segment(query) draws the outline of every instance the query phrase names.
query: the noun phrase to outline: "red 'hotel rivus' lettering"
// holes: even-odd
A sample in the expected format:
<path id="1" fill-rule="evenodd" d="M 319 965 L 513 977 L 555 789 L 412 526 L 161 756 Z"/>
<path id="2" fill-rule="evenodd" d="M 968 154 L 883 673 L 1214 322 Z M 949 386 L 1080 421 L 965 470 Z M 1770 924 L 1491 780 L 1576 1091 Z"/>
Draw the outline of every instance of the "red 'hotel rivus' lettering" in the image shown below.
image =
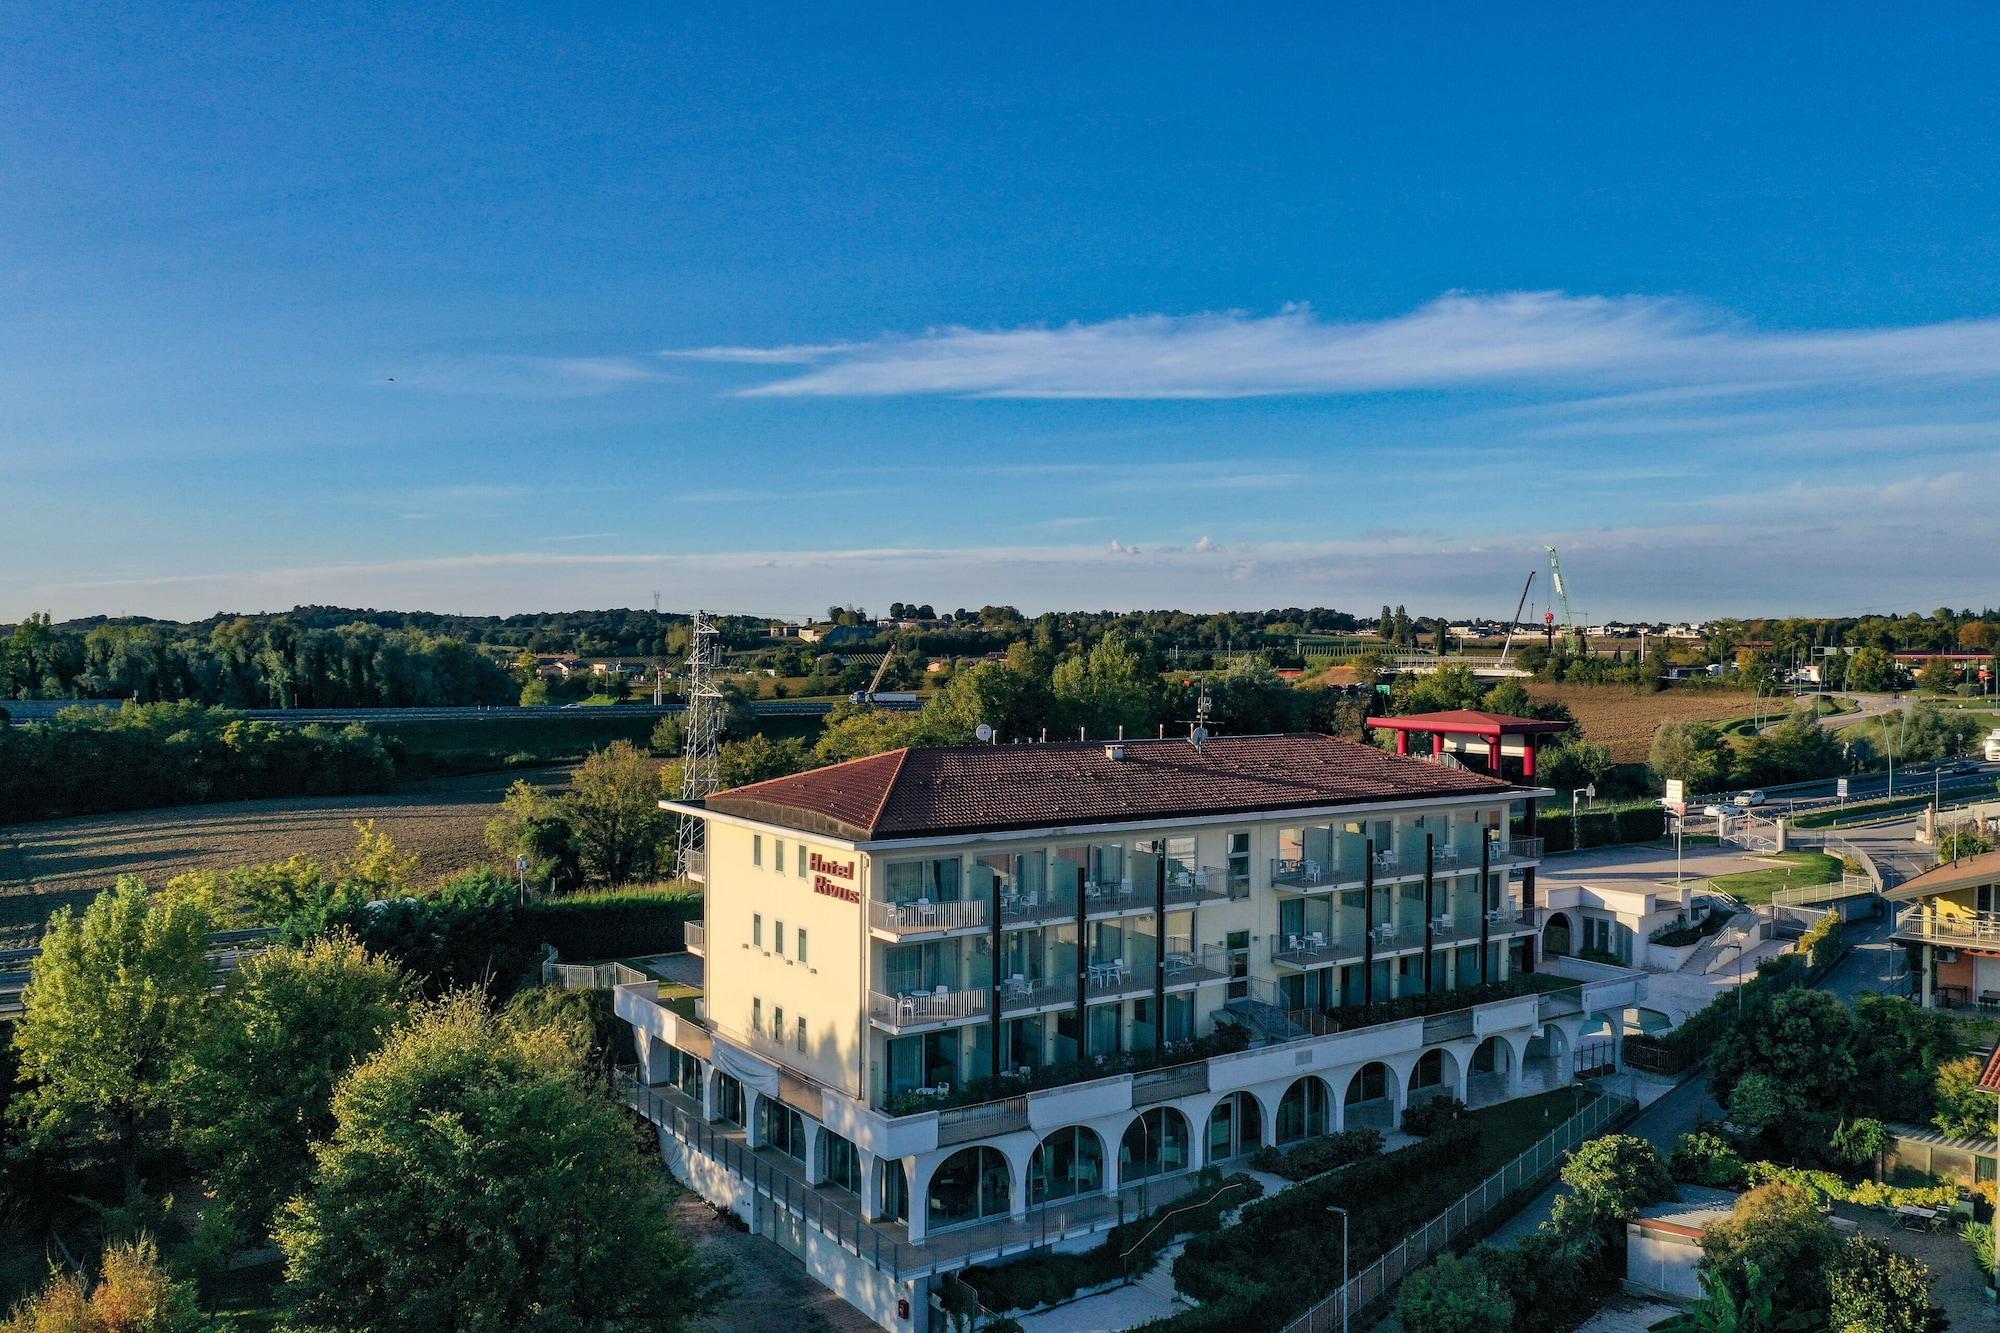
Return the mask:
<path id="1" fill-rule="evenodd" d="M 834 861 L 814 852 L 809 857 L 809 869 L 814 872 L 813 889 L 815 893 L 856 903 L 860 901 L 859 892 L 853 887 L 835 882 L 839 879 L 852 881 L 855 875 L 856 864 L 852 861 L 845 863 Z"/>

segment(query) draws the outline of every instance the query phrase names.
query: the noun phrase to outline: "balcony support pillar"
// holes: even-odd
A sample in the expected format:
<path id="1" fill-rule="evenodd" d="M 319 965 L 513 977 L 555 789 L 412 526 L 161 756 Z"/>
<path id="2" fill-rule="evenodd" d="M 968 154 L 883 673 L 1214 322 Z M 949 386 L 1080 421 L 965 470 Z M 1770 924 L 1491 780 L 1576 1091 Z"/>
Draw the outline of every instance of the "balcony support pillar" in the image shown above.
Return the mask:
<path id="1" fill-rule="evenodd" d="M 1001 913 L 1002 895 L 1000 878 L 997 874 L 992 877 L 990 911 L 991 915 L 989 984 L 990 1042 L 990 1076 L 997 1084 L 1002 1068 L 1002 961 L 1003 925 Z"/>
<path id="2" fill-rule="evenodd" d="M 1498 904 L 1488 905 L 1491 840 L 1481 835 L 1481 851 L 1478 894 L 1480 906 L 1480 982 L 1490 982 L 1492 969 L 1490 942 L 1491 919 L 1489 913 Z"/>
<path id="3" fill-rule="evenodd" d="M 1165 1013 L 1164 1009 L 1167 947 L 1166 918 L 1166 867 L 1167 841 L 1162 837 L 1156 844 L 1156 880 L 1154 892 L 1154 919 L 1155 923 L 1153 981 L 1153 1038 L 1155 1053 L 1161 1051 L 1165 1044 Z"/>
<path id="4" fill-rule="evenodd" d="M 1921 1007 L 1927 1010 L 1934 1006 L 1934 977 L 1935 973 L 1934 946 L 1927 941 L 1922 946 Z"/>
<path id="5" fill-rule="evenodd" d="M 1434 895 L 1435 887 L 1434 864 L 1434 836 L 1428 829 L 1425 834 L 1424 891 L 1424 922 L 1423 987 L 1425 994 L 1438 989 L 1434 972 L 1434 929 L 1436 917 Z"/>
<path id="6" fill-rule="evenodd" d="M 1375 1003 L 1374 988 L 1375 905 L 1374 882 L 1375 850 L 1374 840 L 1370 837 L 1365 844 L 1363 883 L 1364 900 L 1363 1001 L 1365 1005 Z"/>

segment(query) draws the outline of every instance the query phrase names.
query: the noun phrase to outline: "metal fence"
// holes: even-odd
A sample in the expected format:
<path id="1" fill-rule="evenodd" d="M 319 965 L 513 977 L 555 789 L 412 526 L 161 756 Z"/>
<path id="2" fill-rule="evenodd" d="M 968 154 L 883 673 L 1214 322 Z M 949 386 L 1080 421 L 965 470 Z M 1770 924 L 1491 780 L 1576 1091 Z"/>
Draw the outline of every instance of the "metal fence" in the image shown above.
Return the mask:
<path id="1" fill-rule="evenodd" d="M 1446 1210 L 1367 1267 L 1286 1327 L 1282 1333 L 1345 1333 L 1348 1322 L 1386 1298 L 1404 1277 L 1446 1249 L 1456 1237 L 1488 1215 L 1501 1202 L 1556 1168 L 1562 1156 L 1614 1121 L 1634 1104 L 1627 1098 L 1600 1092 L 1599 1099 L 1453 1203 Z"/>
<path id="2" fill-rule="evenodd" d="M 1788 907 L 1814 906 L 1851 897 L 1870 895 L 1877 891 L 1877 884 L 1866 875 L 1844 874 L 1840 880 L 1818 885 L 1779 889 L 1773 892 L 1771 901 L 1775 906 Z"/>
<path id="3" fill-rule="evenodd" d="M 541 971 L 542 984 L 567 989 L 610 989 L 616 986 L 639 984 L 657 979 L 628 965 L 617 962 L 586 964 L 567 964 L 545 956 Z"/>

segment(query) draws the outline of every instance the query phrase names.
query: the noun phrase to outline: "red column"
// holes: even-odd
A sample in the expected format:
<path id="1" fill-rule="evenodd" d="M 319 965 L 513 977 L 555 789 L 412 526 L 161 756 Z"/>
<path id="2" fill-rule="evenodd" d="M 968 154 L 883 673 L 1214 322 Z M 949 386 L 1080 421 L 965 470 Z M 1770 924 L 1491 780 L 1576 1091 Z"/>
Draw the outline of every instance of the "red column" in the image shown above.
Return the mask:
<path id="1" fill-rule="evenodd" d="M 1407 756 L 1409 752 L 1409 734 L 1407 730 L 1399 729 L 1397 733 L 1396 752 L 1399 756 Z"/>
<path id="2" fill-rule="evenodd" d="M 1432 751 L 1434 756 L 1442 755 L 1444 751 L 1444 739 L 1442 733 L 1432 733 Z"/>
<path id="3" fill-rule="evenodd" d="M 1532 780 L 1535 775 L 1537 740 L 1534 736 L 1524 738 L 1525 750 L 1524 754 L 1523 773 L 1523 781 Z"/>
<path id="4" fill-rule="evenodd" d="M 1488 750 L 1489 768 L 1496 776 L 1502 772 L 1502 746 L 1500 736 L 1496 733 L 1488 741 Z"/>

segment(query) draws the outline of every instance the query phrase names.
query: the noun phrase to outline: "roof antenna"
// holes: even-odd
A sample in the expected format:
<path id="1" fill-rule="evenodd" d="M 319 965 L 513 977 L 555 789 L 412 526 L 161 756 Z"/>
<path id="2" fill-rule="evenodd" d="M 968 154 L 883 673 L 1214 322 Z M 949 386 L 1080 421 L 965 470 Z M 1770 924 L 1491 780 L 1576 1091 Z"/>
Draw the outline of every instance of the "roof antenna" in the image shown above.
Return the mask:
<path id="1" fill-rule="evenodd" d="M 1206 682 L 1203 682 L 1196 701 L 1195 716 L 1190 725 L 1189 740 L 1199 752 L 1209 735 L 1208 723 L 1212 707 L 1212 702 L 1209 695 Z"/>

